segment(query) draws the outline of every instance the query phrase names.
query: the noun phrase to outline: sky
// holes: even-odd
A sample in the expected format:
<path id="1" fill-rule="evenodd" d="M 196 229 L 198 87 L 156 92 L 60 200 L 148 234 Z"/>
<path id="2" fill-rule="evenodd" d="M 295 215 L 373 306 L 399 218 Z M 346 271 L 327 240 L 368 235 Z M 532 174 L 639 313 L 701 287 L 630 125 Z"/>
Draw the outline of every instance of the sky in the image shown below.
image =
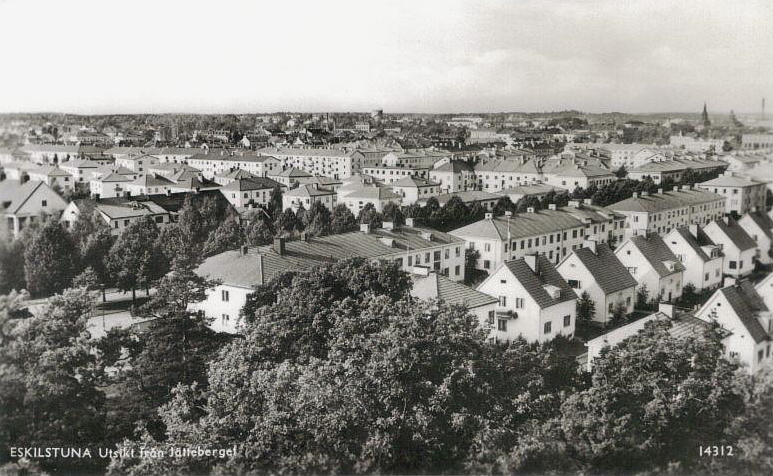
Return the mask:
<path id="1" fill-rule="evenodd" d="M 0 112 L 137 113 L 191 112 L 212 113 L 367 111 L 437 113 L 580 110 L 587 112 L 697 112 L 707 101 L 710 113 L 757 112 L 764 96 L 773 109 L 773 1 L 769 0 L 459 0 L 200 1 L 134 0 L 0 0 Z"/>

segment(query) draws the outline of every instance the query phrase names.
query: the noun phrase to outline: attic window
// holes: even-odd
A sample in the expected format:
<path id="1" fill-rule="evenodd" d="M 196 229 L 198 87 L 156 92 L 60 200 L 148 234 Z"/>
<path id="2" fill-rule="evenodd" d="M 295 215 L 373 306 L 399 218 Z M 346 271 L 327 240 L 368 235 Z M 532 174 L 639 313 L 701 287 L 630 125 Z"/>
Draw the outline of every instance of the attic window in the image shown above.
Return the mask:
<path id="1" fill-rule="evenodd" d="M 44 207 L 48 206 L 47 205 L 47 200 L 42 200 L 41 202 L 41 206 Z"/>

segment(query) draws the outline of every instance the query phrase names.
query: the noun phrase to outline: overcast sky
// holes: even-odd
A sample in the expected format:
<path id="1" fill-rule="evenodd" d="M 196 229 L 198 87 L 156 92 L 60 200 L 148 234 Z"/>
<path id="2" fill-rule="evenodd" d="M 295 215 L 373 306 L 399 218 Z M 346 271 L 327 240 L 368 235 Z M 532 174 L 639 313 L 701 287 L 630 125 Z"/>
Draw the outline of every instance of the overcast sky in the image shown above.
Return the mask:
<path id="1" fill-rule="evenodd" d="M 207 1 L 126 0 L 0 0 L 0 112 L 45 111 L 84 113 L 334 111 L 366 111 L 381 107 L 387 112 L 539 111 L 573 109 L 591 112 L 653 112 L 698 111 L 707 100 L 710 112 L 758 112 L 762 96 L 773 106 L 773 0 L 651 0 L 645 1 L 597 0 L 387 1 L 382 0 L 320 1 L 279 0 L 268 2 L 227 0 Z"/>

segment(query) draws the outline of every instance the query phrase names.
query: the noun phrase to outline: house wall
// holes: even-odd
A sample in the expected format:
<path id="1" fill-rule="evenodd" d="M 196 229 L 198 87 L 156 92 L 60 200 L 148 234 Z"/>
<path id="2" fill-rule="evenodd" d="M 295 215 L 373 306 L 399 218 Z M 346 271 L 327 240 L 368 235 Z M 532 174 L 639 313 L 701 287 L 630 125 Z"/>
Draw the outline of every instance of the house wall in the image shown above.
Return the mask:
<path id="1" fill-rule="evenodd" d="M 189 310 L 194 311 L 202 311 L 206 317 L 213 320 L 208 325 L 217 332 L 238 333 L 242 324 L 240 317 L 239 319 L 240 312 L 247 300 L 247 296 L 253 292 L 253 289 L 222 284 L 206 292 L 207 298 L 203 301 L 189 305 Z M 227 300 L 224 299 L 223 292 L 228 292 Z"/>

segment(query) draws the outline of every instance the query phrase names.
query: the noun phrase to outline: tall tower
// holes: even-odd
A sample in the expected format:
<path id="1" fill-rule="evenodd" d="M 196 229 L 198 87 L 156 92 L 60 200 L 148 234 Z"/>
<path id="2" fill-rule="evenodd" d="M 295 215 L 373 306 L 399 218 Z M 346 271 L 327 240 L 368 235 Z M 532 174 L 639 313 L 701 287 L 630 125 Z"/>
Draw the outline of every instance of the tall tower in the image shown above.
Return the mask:
<path id="1" fill-rule="evenodd" d="M 711 123 L 708 117 L 706 104 L 704 101 L 703 112 L 702 110 L 701 120 L 703 124 L 704 127 L 706 128 L 710 127 Z"/>

